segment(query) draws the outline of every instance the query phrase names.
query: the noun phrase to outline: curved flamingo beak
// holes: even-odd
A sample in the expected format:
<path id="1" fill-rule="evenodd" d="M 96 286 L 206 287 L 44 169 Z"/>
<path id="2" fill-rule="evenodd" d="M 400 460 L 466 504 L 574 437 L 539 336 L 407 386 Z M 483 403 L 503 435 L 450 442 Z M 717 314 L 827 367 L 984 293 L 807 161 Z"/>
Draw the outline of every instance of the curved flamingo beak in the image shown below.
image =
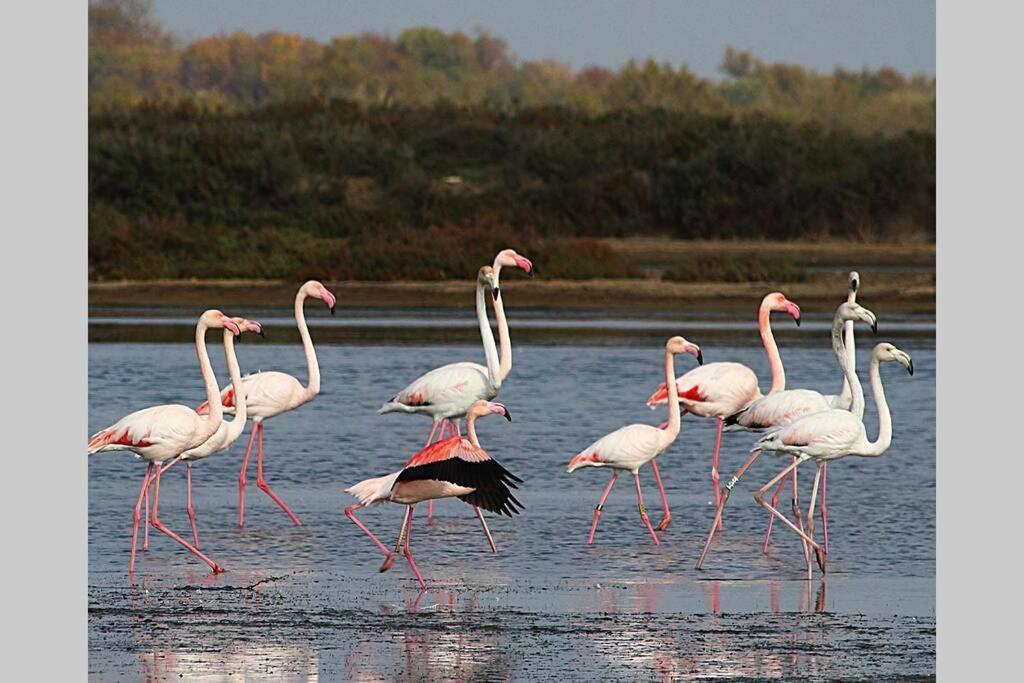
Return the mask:
<path id="1" fill-rule="evenodd" d="M 704 361 L 700 347 L 694 344 L 687 350 L 695 356 L 699 365 L 703 365 Z"/>
<path id="2" fill-rule="evenodd" d="M 320 296 L 325 302 L 329 308 L 331 314 L 334 315 L 335 313 L 336 302 L 336 298 L 330 291 L 325 288 L 321 289 Z"/>
<path id="3" fill-rule="evenodd" d="M 231 319 L 226 316 L 221 317 L 221 321 L 224 327 L 232 332 L 236 339 L 240 338 L 241 334 L 241 331 L 237 324 Z"/>
<path id="4" fill-rule="evenodd" d="M 535 273 L 535 268 L 530 260 L 517 254 L 514 258 L 517 268 L 523 269 L 531 278 Z"/>
<path id="5" fill-rule="evenodd" d="M 801 323 L 801 312 L 799 306 L 795 303 L 787 299 L 784 304 L 786 311 L 792 315 L 795 321 L 797 326 L 799 327 Z"/>
<path id="6" fill-rule="evenodd" d="M 265 336 L 261 323 L 256 321 L 252 321 L 246 320 L 246 330 L 260 335 L 260 336 L 265 338 Z"/>

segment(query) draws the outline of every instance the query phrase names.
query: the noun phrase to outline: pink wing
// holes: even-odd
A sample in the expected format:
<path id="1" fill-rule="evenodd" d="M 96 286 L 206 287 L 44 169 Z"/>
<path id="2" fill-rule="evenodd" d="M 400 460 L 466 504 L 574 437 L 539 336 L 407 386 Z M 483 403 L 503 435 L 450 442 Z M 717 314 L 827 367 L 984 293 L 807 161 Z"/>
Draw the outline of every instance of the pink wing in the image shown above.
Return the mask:
<path id="1" fill-rule="evenodd" d="M 677 392 L 684 408 L 701 415 L 701 403 L 716 407 L 735 406 L 736 411 L 760 396 L 756 374 L 745 365 L 731 362 L 716 362 L 697 367 L 676 379 Z M 667 386 L 662 382 L 648 400 L 648 406 L 662 405 L 668 402 Z"/>
<path id="2" fill-rule="evenodd" d="M 471 493 L 458 497 L 466 502 L 494 513 L 512 515 L 524 507 L 509 490 L 522 481 L 495 461 L 482 449 L 474 445 L 466 439 L 456 436 L 429 445 L 411 458 L 397 477 L 396 482 L 431 480 L 448 482 L 463 487 L 473 489 Z"/>
<path id="3" fill-rule="evenodd" d="M 570 472 L 585 463 L 598 463 L 630 469 L 640 466 L 657 456 L 661 447 L 660 430 L 650 425 L 633 424 L 621 428 L 603 436 L 571 459 L 569 465 Z"/>
<path id="4" fill-rule="evenodd" d="M 271 413 L 282 412 L 301 404 L 304 396 L 304 387 L 296 378 L 286 373 L 275 371 L 266 371 L 248 375 L 242 378 L 242 384 L 245 390 L 247 411 L 250 416 L 257 417 L 266 416 Z M 234 408 L 235 398 L 232 386 L 230 384 L 221 391 L 221 404 L 226 408 Z M 200 414 L 207 414 L 209 410 L 208 402 L 204 402 L 195 410 Z"/>
<path id="5" fill-rule="evenodd" d="M 91 437 L 88 446 L 88 453 L 113 450 L 130 450 L 143 454 L 176 454 L 200 444 L 206 439 L 200 437 L 204 420 L 184 405 L 163 405 L 140 410 L 126 416 L 111 426 L 98 432 Z"/>
<path id="6" fill-rule="evenodd" d="M 453 403 L 464 403 L 469 404 L 478 399 L 487 397 L 489 384 L 487 368 L 476 363 L 462 362 L 445 365 L 430 371 L 415 380 L 395 395 L 392 401 L 409 406 L 432 405 L 441 405 Z"/>
<path id="7" fill-rule="evenodd" d="M 737 425 L 751 430 L 766 429 L 783 425 L 795 419 L 812 413 L 830 409 L 832 407 L 824 396 L 814 390 L 796 389 L 781 391 L 762 397 L 740 412 L 726 418 L 725 425 Z"/>

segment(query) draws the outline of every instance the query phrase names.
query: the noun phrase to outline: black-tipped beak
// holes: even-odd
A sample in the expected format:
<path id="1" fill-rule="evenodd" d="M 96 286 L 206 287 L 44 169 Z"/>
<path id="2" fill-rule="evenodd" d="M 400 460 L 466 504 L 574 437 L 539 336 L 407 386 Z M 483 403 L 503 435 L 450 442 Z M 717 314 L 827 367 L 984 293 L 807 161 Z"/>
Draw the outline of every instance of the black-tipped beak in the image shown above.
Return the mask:
<path id="1" fill-rule="evenodd" d="M 702 352 L 703 351 L 699 350 L 697 356 L 696 356 L 698 364 L 701 365 L 704 363 L 703 358 Z"/>
<path id="2" fill-rule="evenodd" d="M 910 376 L 913 376 L 914 372 L 914 368 L 912 359 L 909 360 L 908 368 L 908 372 Z"/>
<path id="3" fill-rule="evenodd" d="M 508 409 L 506 407 L 505 410 L 504 414 L 503 414 L 507 421 L 511 422 L 512 420 L 511 415 Z"/>
<path id="4" fill-rule="evenodd" d="M 499 299 L 500 293 L 500 288 L 495 286 L 492 290 L 492 295 L 495 300 Z"/>
<path id="5" fill-rule="evenodd" d="M 798 316 L 794 318 L 797 327 L 800 327 L 801 323 L 801 318 Z"/>
<path id="6" fill-rule="evenodd" d="M 263 338 L 265 339 L 266 337 L 264 330 L 261 328 L 258 334 Z"/>
<path id="7" fill-rule="evenodd" d="M 873 333 L 877 334 L 877 321 L 874 321 L 871 326 Z"/>
<path id="8" fill-rule="evenodd" d="M 335 315 L 336 310 L 336 306 L 335 305 L 331 305 L 329 309 L 331 314 L 331 315 Z"/>
<path id="9" fill-rule="evenodd" d="M 528 276 L 532 278 L 535 275 L 536 271 L 536 267 L 532 265 L 529 271 L 527 271 Z"/>
<path id="10" fill-rule="evenodd" d="M 850 284 L 850 288 L 853 292 L 857 292 L 859 286 L 859 282 L 857 279 L 853 279 Z"/>

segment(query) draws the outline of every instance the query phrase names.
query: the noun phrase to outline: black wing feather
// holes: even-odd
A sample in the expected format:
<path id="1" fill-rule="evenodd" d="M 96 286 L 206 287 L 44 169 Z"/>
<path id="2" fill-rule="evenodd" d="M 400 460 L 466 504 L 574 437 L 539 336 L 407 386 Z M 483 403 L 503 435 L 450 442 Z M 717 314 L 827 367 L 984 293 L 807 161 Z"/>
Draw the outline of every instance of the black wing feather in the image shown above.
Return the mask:
<path id="1" fill-rule="evenodd" d="M 463 501 L 496 514 L 516 515 L 524 507 L 511 492 L 510 488 L 518 488 L 517 483 L 524 482 L 492 459 L 473 462 L 454 457 L 432 463 L 406 468 L 399 474 L 397 481 L 433 480 L 444 481 L 457 485 L 475 489 L 472 493 L 458 497 Z"/>

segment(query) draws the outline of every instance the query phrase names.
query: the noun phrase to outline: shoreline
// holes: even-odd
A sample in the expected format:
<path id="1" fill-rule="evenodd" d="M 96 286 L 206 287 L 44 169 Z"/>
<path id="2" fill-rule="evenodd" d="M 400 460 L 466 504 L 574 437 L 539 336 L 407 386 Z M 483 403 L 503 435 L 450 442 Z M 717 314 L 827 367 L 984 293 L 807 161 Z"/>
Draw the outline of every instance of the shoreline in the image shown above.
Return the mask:
<path id="1" fill-rule="evenodd" d="M 502 282 L 502 289 L 518 307 L 554 310 L 574 309 L 633 310 L 651 311 L 689 309 L 697 311 L 749 310 L 767 292 L 779 290 L 806 308 L 831 308 L 846 297 L 846 272 L 816 274 L 803 282 L 672 282 L 653 279 L 604 279 L 586 280 L 526 279 L 521 273 L 510 273 Z M 165 280 L 89 282 L 88 301 L 89 307 L 150 306 L 157 307 L 234 306 L 291 307 L 298 282 L 254 279 L 248 280 Z M 472 305 L 472 280 L 418 281 L 323 281 L 338 298 L 337 308 L 446 308 Z M 870 267 L 859 270 L 863 278 L 861 297 L 887 310 L 905 313 L 935 313 L 935 274 L 931 272 L 873 272 Z"/>

